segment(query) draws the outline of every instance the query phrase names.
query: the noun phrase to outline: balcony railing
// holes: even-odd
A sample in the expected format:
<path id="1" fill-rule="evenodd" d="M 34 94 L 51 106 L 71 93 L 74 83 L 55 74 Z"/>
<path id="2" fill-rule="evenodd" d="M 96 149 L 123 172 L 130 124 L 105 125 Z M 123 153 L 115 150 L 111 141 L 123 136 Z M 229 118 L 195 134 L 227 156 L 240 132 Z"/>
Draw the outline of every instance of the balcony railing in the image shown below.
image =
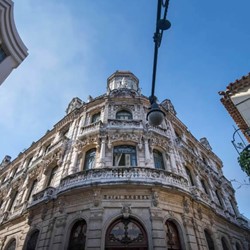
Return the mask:
<path id="1" fill-rule="evenodd" d="M 102 121 L 98 121 L 93 123 L 92 123 L 88 125 L 82 127 L 81 129 L 80 136 L 83 136 L 84 135 L 98 132 L 102 126 Z"/>
<path id="2" fill-rule="evenodd" d="M 102 185 L 108 184 L 108 185 L 120 183 L 136 183 L 142 183 L 146 185 L 153 185 L 174 186 L 188 191 L 188 183 L 186 179 L 178 175 L 168 172 L 161 170 L 151 168 L 131 167 L 124 167 L 120 168 L 114 168 L 92 169 L 87 171 L 83 171 L 66 177 L 61 181 L 58 191 L 59 193 L 75 187 L 97 184 Z"/>
<path id="3" fill-rule="evenodd" d="M 150 126 L 149 124 L 148 129 L 148 131 L 154 132 L 161 135 L 165 136 L 169 135 L 167 133 L 167 129 L 162 128 L 158 126 L 157 127 L 155 126 Z"/>
<path id="4" fill-rule="evenodd" d="M 38 193 L 33 195 L 32 200 L 32 202 L 30 203 L 28 207 L 33 206 L 43 201 L 47 201 L 53 198 L 56 193 L 56 189 L 53 187 L 47 187 L 47 188 Z"/>
<path id="5" fill-rule="evenodd" d="M 136 129 L 141 128 L 141 129 L 143 128 L 142 123 L 142 121 L 140 120 L 126 120 L 112 119 L 108 119 L 108 127 L 111 128 L 123 128 L 127 129 L 132 128 L 138 128 Z"/>

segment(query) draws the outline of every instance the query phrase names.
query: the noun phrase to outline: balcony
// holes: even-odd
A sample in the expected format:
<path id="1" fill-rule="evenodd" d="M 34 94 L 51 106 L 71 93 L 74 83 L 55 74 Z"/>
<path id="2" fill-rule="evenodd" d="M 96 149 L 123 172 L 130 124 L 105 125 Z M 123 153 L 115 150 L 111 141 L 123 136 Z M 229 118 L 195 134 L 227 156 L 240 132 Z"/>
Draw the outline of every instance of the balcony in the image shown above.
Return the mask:
<path id="1" fill-rule="evenodd" d="M 96 133 L 101 129 L 102 125 L 102 121 L 98 121 L 93 123 L 92 123 L 88 125 L 84 126 L 81 128 L 80 137 L 81 137 L 87 134 L 91 134 Z"/>
<path id="2" fill-rule="evenodd" d="M 122 167 L 120 168 L 113 168 L 93 169 L 86 171 L 79 172 L 66 177 L 62 180 L 58 189 L 58 193 L 62 193 L 75 187 L 79 187 L 91 185 L 104 185 L 127 184 L 137 184 L 152 185 L 169 186 L 174 187 L 188 191 L 188 183 L 186 179 L 178 175 L 168 172 L 161 170 L 151 168 L 131 167 Z"/>
<path id="3" fill-rule="evenodd" d="M 124 129 L 143 129 L 142 122 L 141 120 L 126 120 L 112 119 L 108 119 L 108 126 L 107 124 L 108 128 L 114 129 L 113 128 L 117 129 L 115 128 Z"/>
<path id="4" fill-rule="evenodd" d="M 157 127 L 155 126 L 150 126 L 149 124 L 148 129 L 149 132 L 153 132 L 164 136 L 168 136 L 167 131 L 167 129 L 162 128 L 158 126 Z"/>
<path id="5" fill-rule="evenodd" d="M 29 204 L 28 208 L 29 207 L 33 206 L 39 203 L 44 201 L 45 202 L 49 201 L 50 200 L 54 197 L 56 193 L 56 189 L 53 187 L 47 187 L 47 188 L 38 193 L 33 195 L 32 200 L 33 201 Z"/>

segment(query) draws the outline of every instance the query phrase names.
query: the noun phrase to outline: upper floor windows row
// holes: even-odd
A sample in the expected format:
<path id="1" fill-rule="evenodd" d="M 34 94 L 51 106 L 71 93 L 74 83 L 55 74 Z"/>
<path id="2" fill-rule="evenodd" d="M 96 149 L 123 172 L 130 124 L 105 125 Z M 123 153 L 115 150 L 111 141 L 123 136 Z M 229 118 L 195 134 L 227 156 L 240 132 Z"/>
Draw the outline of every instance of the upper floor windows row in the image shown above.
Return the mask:
<path id="1" fill-rule="evenodd" d="M 137 155 L 136 148 L 135 146 L 127 145 L 118 145 L 120 146 L 115 146 L 113 150 L 113 166 L 124 166 L 133 167 L 137 166 Z M 92 148 L 86 152 L 84 159 L 84 163 L 83 165 L 85 170 L 91 169 L 95 167 L 96 161 L 96 148 Z M 160 169 L 164 170 L 165 168 L 165 164 L 163 154 L 159 151 L 155 149 L 154 148 L 153 153 L 154 165 L 156 169 Z M 78 159 L 77 164 L 79 165 L 81 161 L 82 160 Z"/>

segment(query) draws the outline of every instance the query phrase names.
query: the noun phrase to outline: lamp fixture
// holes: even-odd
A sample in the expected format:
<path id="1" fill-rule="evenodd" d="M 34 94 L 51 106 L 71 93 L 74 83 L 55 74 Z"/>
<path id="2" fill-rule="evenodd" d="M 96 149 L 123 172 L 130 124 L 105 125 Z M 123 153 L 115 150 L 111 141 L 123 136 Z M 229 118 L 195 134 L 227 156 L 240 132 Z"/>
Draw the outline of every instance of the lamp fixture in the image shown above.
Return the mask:
<path id="1" fill-rule="evenodd" d="M 156 25 L 156 30 L 153 37 L 155 45 L 154 50 L 153 72 L 152 77 L 152 88 L 151 95 L 149 99 L 151 105 L 149 109 L 151 109 L 150 110 L 147 115 L 147 121 L 148 119 L 150 125 L 155 126 L 157 126 L 161 124 L 164 118 L 164 113 L 156 102 L 157 99 L 154 94 L 155 90 L 156 70 L 157 70 L 158 48 L 160 47 L 163 35 L 163 32 L 171 27 L 171 23 L 166 19 L 169 2 L 169 0 L 158 0 L 157 12 Z M 161 13 L 163 8 L 164 12 L 163 16 L 162 18 Z"/>

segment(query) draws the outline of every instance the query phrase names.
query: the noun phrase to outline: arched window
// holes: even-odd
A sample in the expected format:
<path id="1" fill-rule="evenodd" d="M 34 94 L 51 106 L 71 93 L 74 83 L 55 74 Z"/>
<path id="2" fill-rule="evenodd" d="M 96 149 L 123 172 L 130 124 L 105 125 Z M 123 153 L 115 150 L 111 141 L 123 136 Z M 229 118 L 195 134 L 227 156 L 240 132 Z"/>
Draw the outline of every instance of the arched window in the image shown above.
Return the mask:
<path id="1" fill-rule="evenodd" d="M 154 163 L 156 169 L 165 169 L 164 164 L 163 156 L 161 152 L 157 150 L 154 149 L 153 151 Z"/>
<path id="2" fill-rule="evenodd" d="M 28 241 L 27 244 L 26 250 L 35 250 L 36 248 L 37 243 L 39 234 L 39 230 L 35 230 L 30 236 Z"/>
<path id="3" fill-rule="evenodd" d="M 100 119 L 100 112 L 95 114 L 94 114 L 91 119 L 91 123 L 94 123 L 99 121 Z"/>
<path id="4" fill-rule="evenodd" d="M 238 213 L 237 212 L 236 205 L 233 201 L 232 199 L 229 199 L 231 206 L 235 215 L 237 216 Z"/>
<path id="5" fill-rule="evenodd" d="M 207 232 L 209 231 L 205 229 L 204 232 L 206 239 L 206 240 L 208 247 L 209 250 L 214 250 L 215 249 L 214 246 L 213 240 L 209 232 Z"/>
<path id="6" fill-rule="evenodd" d="M 223 250 L 229 250 L 228 244 L 224 236 L 223 238 L 222 236 L 221 241 Z"/>
<path id="7" fill-rule="evenodd" d="M 188 167 L 185 167 L 186 172 L 189 182 L 193 187 L 194 185 L 193 179 L 191 173 L 191 172 Z"/>
<path id="8" fill-rule="evenodd" d="M 86 170 L 94 168 L 95 164 L 96 156 L 96 149 L 94 148 L 86 152 L 84 165 L 84 169 Z"/>
<path id="9" fill-rule="evenodd" d="M 217 199 L 218 200 L 221 207 L 223 207 L 223 203 L 220 195 L 218 190 L 215 190 L 215 192 Z"/>
<path id="10" fill-rule="evenodd" d="M 142 225 L 137 221 L 130 218 L 124 219 L 126 218 L 120 218 L 111 224 L 106 233 L 105 244 L 105 250 L 109 250 L 128 249 L 134 249 L 147 250 L 148 248 L 148 244 L 147 235 Z"/>
<path id="11" fill-rule="evenodd" d="M 11 196 L 11 199 L 8 207 L 8 211 L 14 210 L 13 209 L 16 204 L 18 193 L 18 191 L 14 191 Z"/>
<path id="12" fill-rule="evenodd" d="M 180 238 L 177 226 L 176 225 L 173 221 L 169 220 L 167 220 L 165 226 L 166 224 L 167 234 L 167 249 L 181 250 L 181 245 Z"/>
<path id="13" fill-rule="evenodd" d="M 4 249 L 7 250 L 15 250 L 16 248 L 16 240 L 14 239 L 12 239 L 8 244 L 6 248 Z"/>
<path id="14" fill-rule="evenodd" d="M 27 198 L 27 201 L 31 201 L 32 200 L 32 196 L 34 193 L 36 189 L 38 181 L 37 180 L 36 178 L 32 183 L 32 184 L 29 191 Z"/>
<path id="15" fill-rule="evenodd" d="M 70 235 L 68 249 L 66 250 L 84 250 L 85 248 L 86 237 L 87 225 L 85 221 L 86 220 L 80 220 L 76 222 L 72 228 Z"/>
<path id="16" fill-rule="evenodd" d="M 55 166 L 51 171 L 49 179 L 48 184 L 47 186 L 54 187 L 56 179 L 57 172 L 58 168 L 58 166 Z"/>
<path id="17" fill-rule="evenodd" d="M 203 190 L 204 190 L 206 194 L 208 194 L 208 190 L 204 180 L 202 178 L 201 182 L 201 186 L 202 184 Z"/>
<path id="18" fill-rule="evenodd" d="M 122 110 L 116 113 L 116 119 L 123 120 L 130 120 L 132 119 L 132 115 L 129 111 L 125 110 Z"/>
<path id="19" fill-rule="evenodd" d="M 136 153 L 136 149 L 134 146 L 122 145 L 123 146 L 118 146 L 114 147 L 113 154 L 113 165 L 116 166 L 137 166 Z"/>

